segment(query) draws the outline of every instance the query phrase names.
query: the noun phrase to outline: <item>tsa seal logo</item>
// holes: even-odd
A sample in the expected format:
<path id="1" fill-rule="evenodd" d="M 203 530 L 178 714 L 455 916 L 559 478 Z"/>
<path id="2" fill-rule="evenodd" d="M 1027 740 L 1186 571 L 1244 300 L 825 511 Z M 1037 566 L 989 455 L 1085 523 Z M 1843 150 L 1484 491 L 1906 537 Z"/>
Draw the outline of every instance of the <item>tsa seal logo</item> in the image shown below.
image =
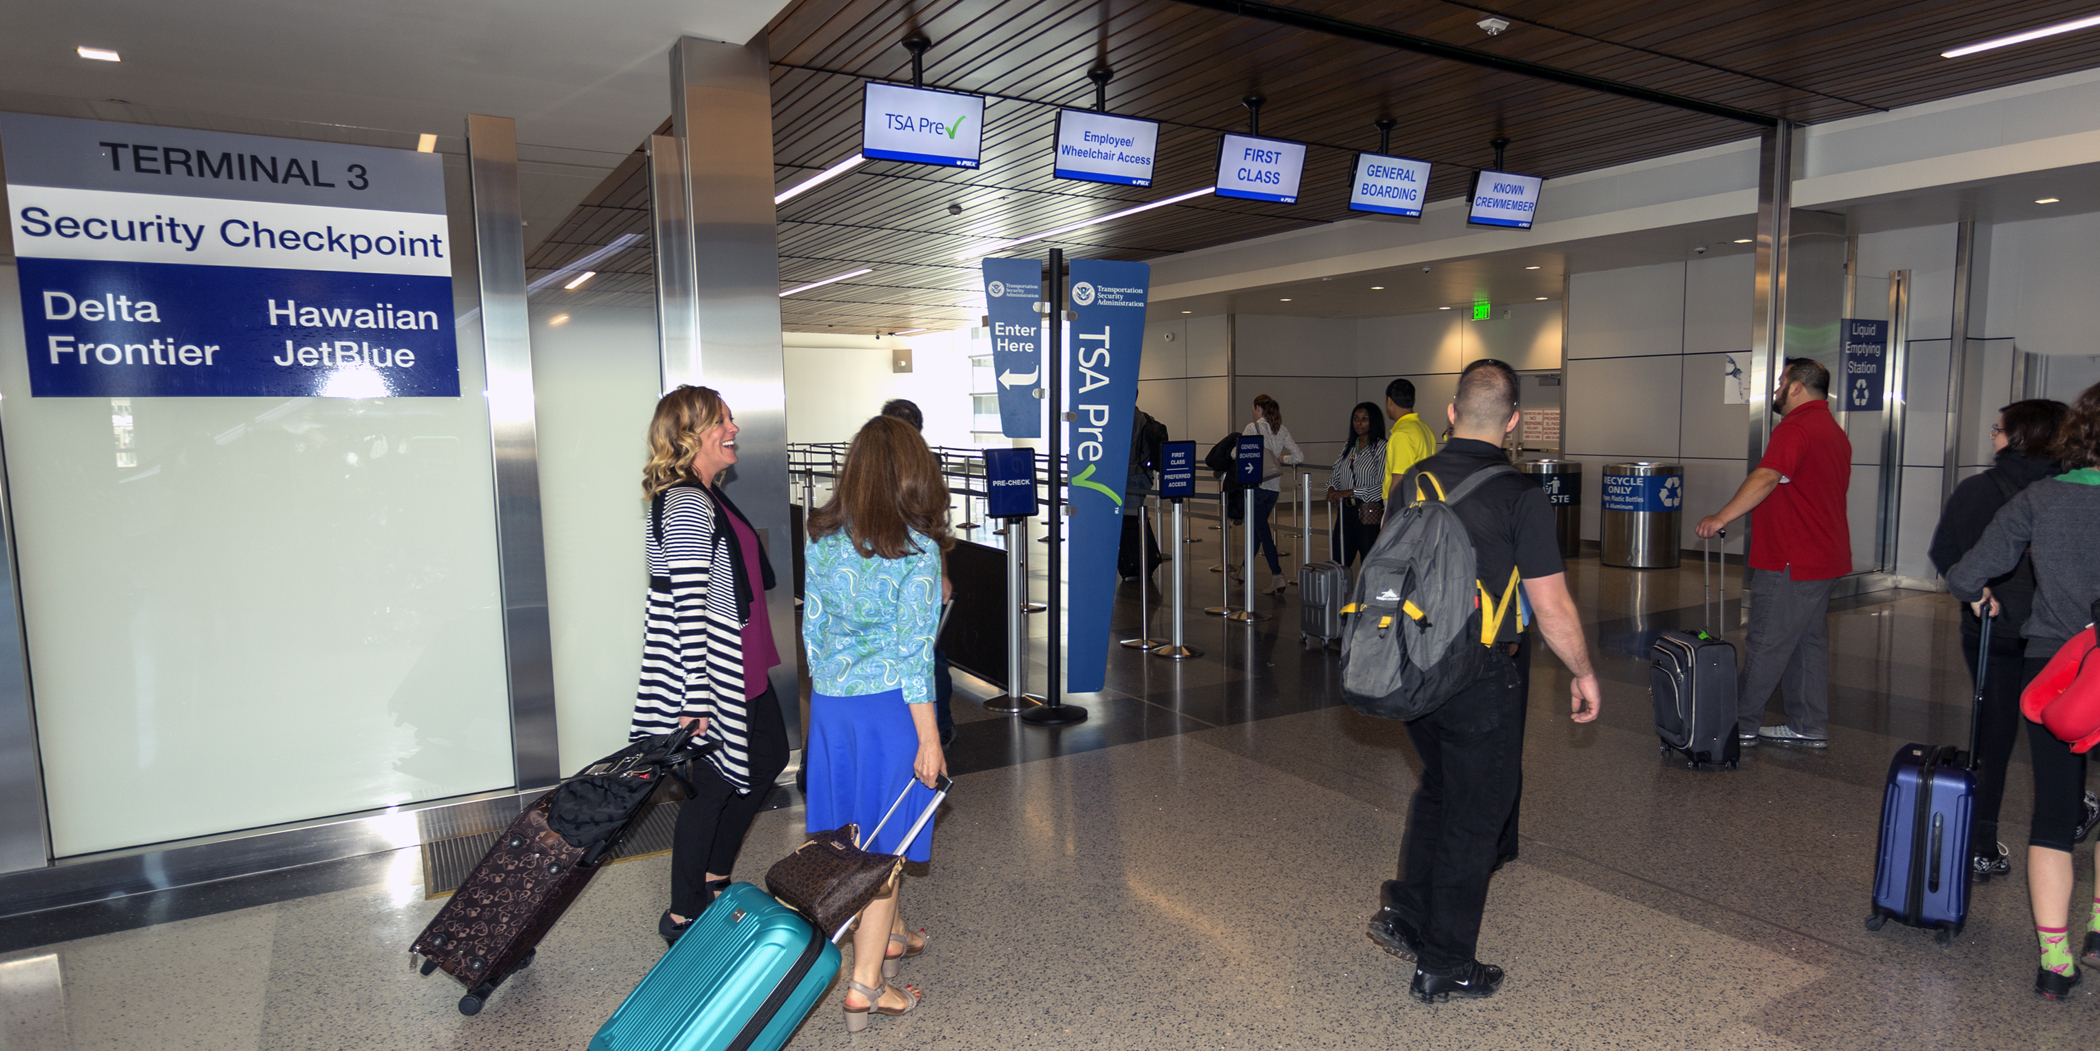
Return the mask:
<path id="1" fill-rule="evenodd" d="M 1001 298 L 1005 296 L 1005 288 L 1002 281 L 993 280 L 988 286 L 987 290 L 989 295 L 994 298 Z"/>
<path id="2" fill-rule="evenodd" d="M 1077 283 L 1072 287 L 1071 294 L 1073 303 L 1078 306 L 1089 306 L 1093 304 L 1096 298 L 1096 289 L 1091 283 L 1082 281 Z"/>
<path id="3" fill-rule="evenodd" d="M 1676 509 L 1682 505 L 1682 476 L 1671 476 L 1664 478 L 1660 493 L 1660 502 L 1665 509 Z"/>

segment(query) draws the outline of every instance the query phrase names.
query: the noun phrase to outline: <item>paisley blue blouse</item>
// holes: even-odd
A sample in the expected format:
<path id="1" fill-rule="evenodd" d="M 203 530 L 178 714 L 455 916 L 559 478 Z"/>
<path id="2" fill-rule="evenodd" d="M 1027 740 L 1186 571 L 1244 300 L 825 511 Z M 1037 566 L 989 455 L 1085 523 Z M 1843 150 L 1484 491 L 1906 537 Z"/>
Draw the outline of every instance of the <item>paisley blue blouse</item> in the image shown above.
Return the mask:
<path id="1" fill-rule="evenodd" d="M 867 696 L 899 689 L 908 704 L 931 703 L 934 641 L 940 605 L 941 554 L 933 541 L 914 531 L 910 538 L 920 551 L 898 559 L 862 558 L 844 530 L 806 543 L 803 633 L 814 694 L 837 697 Z"/>

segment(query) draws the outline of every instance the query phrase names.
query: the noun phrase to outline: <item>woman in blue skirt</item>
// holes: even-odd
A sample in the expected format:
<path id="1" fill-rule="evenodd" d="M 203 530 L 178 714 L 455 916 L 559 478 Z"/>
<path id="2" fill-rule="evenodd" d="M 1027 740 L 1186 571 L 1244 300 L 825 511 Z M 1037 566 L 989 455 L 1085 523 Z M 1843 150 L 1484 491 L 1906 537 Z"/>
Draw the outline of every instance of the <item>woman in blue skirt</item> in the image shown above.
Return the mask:
<path id="1" fill-rule="evenodd" d="M 803 630 L 812 682 L 807 750 L 807 828 L 816 833 L 856 822 L 865 835 L 875 829 L 903 792 L 906 796 L 895 815 L 863 849 L 929 861 L 933 826 L 929 825 L 908 845 L 902 836 L 932 799 L 932 787 L 947 771 L 934 715 L 933 650 L 940 606 L 942 555 L 953 543 L 945 521 L 950 498 L 936 460 L 919 434 L 904 420 L 876 416 L 861 429 L 848 450 L 833 497 L 809 517 Z M 872 902 L 862 913 L 854 937 L 853 973 L 844 1006 L 848 1031 L 864 1029 L 870 1014 L 901 1015 L 917 1005 L 919 991 L 887 985 L 899 962 L 925 951 L 924 934 L 906 934 L 896 894 Z"/>

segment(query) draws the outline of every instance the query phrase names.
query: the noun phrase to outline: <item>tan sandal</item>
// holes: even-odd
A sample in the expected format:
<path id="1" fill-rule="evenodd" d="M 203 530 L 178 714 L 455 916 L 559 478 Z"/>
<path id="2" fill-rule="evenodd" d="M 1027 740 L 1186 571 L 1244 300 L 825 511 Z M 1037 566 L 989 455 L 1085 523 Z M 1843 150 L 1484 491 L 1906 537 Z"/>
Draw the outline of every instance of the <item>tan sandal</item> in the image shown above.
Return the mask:
<path id="1" fill-rule="evenodd" d="M 886 952 L 882 967 L 882 973 L 885 978 L 893 978 L 897 976 L 901 961 L 915 957 L 924 953 L 928 944 L 923 927 L 919 932 L 921 941 L 917 948 L 911 948 L 908 934 L 893 933 L 889 935 L 890 946 L 902 946 L 902 951 Z"/>
<path id="2" fill-rule="evenodd" d="M 894 1016 L 906 1014 L 918 1007 L 922 994 L 913 986 L 897 987 L 885 985 L 880 988 L 868 986 L 849 978 L 849 987 L 867 999 L 870 1006 L 858 1009 L 842 1004 L 845 1017 L 846 1028 L 849 1033 L 858 1033 L 866 1028 L 871 1014 Z M 889 1008 L 879 1005 L 884 991 L 895 987 L 909 1001 L 902 1008 Z"/>

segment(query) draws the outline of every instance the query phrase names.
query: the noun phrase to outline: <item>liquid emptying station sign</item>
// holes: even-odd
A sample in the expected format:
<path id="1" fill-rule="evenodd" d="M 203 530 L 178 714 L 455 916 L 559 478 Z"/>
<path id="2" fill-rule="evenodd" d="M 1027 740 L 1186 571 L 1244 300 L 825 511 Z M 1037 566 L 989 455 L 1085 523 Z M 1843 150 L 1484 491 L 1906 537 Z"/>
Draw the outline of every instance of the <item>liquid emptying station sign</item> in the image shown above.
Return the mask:
<path id="1" fill-rule="evenodd" d="M 16 114 L 0 114 L 0 148 L 5 148 L 9 217 L 17 257 L 32 395 L 39 397 L 318 397 L 459 396 L 451 273 L 455 247 L 446 221 L 442 158 L 412 151 Z"/>
<path id="2" fill-rule="evenodd" d="M 1841 321 L 1843 374 L 1839 402 L 1841 411 L 1873 412 L 1884 408 L 1885 366 L 1889 322 L 1878 320 L 1845 319 Z"/>

